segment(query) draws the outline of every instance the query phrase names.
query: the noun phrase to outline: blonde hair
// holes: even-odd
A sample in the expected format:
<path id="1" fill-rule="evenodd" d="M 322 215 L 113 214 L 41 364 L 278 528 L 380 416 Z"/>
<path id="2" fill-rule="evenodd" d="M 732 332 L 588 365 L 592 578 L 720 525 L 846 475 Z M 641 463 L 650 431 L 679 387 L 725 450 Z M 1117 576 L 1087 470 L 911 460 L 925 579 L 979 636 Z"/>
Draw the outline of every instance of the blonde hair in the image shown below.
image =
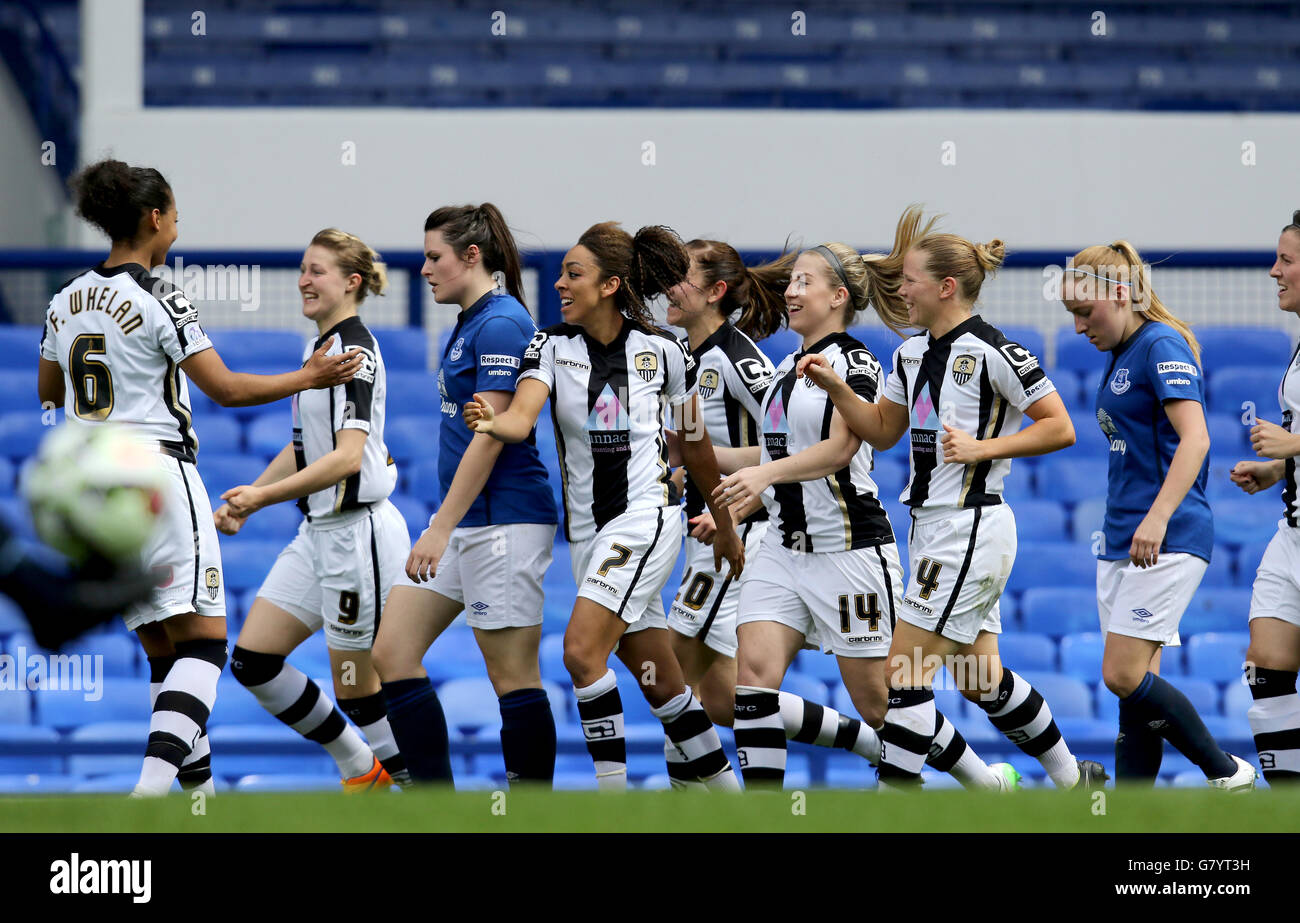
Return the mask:
<path id="1" fill-rule="evenodd" d="M 825 280 L 834 288 L 844 285 L 849 290 L 853 314 L 872 306 L 888 329 L 902 336 L 909 325 L 907 307 L 898 293 L 903 279 L 903 257 L 917 236 L 928 234 L 937 219 L 931 218 L 921 230 L 922 208 L 914 205 L 906 210 L 897 222 L 893 246 L 888 254 L 860 253 L 854 248 L 840 242 L 830 242 L 822 245 L 838 259 L 844 274 L 843 280 L 828 259 Z"/>
<path id="2" fill-rule="evenodd" d="M 926 269 L 931 278 L 939 280 L 951 277 L 955 279 L 961 299 L 972 304 L 978 299 L 983 282 L 1001 266 L 1005 258 L 1005 246 L 1002 240 L 996 238 L 986 243 L 974 243 L 959 235 L 948 233 L 925 234 L 912 244 L 911 248 L 927 254 Z"/>
<path id="3" fill-rule="evenodd" d="M 363 301 L 368 293 L 383 295 L 388 285 L 386 267 L 379 254 L 354 235 L 335 228 L 328 228 L 318 232 L 312 239 L 310 245 L 318 245 L 330 250 L 335 255 L 337 266 L 345 278 L 353 274 L 361 275 L 362 282 L 355 297 L 358 305 Z"/>
<path id="4" fill-rule="evenodd" d="M 1092 291 L 1105 292 L 1111 298 L 1117 285 L 1129 286 L 1131 308 L 1145 319 L 1164 323 L 1174 328 L 1185 339 L 1199 365 L 1201 353 L 1200 345 L 1188 324 L 1173 315 L 1156 294 L 1151 285 L 1148 269 L 1134 246 L 1126 240 L 1118 240 L 1109 245 L 1098 245 L 1085 248 L 1075 255 L 1071 266 L 1066 272 L 1093 278 Z M 1067 281 L 1063 295 L 1074 283 Z"/>

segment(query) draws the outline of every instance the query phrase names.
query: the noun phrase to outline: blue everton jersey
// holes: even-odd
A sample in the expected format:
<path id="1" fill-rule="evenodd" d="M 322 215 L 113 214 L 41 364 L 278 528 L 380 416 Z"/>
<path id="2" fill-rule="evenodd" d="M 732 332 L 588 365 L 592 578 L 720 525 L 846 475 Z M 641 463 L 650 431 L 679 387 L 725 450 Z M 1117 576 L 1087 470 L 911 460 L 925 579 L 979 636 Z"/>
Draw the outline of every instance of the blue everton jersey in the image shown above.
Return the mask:
<path id="1" fill-rule="evenodd" d="M 491 391 L 514 392 L 524 350 L 537 331 L 527 311 L 512 295 L 489 292 L 461 313 L 443 355 L 438 377 L 441 401 L 439 459 L 440 497 L 445 497 L 473 434 L 463 422 L 460 409 L 478 392 Z M 535 443 L 535 433 L 530 433 L 526 442 L 504 446 L 484 488 L 459 524 L 468 527 L 513 523 L 557 523 L 555 500 Z"/>
<path id="2" fill-rule="evenodd" d="M 1104 560 L 1126 560 L 1137 527 L 1149 511 L 1166 477 L 1179 439 L 1162 405 L 1166 400 L 1195 400 L 1204 407 L 1204 378 L 1189 346 L 1177 331 L 1164 323 L 1147 322 L 1111 354 L 1110 364 L 1097 390 L 1096 411 L 1098 422 L 1110 445 L 1104 547 L 1099 557 Z M 1161 553 L 1190 553 L 1209 562 L 1213 543 L 1213 518 L 1206 496 L 1208 456 L 1196 481 L 1170 519 Z"/>

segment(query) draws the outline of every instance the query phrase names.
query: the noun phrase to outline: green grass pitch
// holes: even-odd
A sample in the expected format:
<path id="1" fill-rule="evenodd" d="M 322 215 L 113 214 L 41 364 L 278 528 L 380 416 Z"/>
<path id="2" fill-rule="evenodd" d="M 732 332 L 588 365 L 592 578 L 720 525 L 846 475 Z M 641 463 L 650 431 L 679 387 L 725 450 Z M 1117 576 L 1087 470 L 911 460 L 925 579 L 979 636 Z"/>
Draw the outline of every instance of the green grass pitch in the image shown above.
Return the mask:
<path id="1" fill-rule="evenodd" d="M 1094 833 L 1227 832 L 1294 832 L 1300 828 L 1300 792 L 1260 791 L 1242 796 L 1195 790 L 1147 790 L 1076 793 L 1039 790 L 999 796 L 947 790 L 906 795 L 813 789 L 800 793 L 791 792 L 725 796 L 706 793 L 638 792 L 619 794 L 532 791 L 474 792 L 412 791 L 356 796 L 328 793 L 223 793 L 207 800 L 202 814 L 185 794 L 145 802 L 117 796 L 0 797 L 0 832 L 618 832 L 1065 832 Z"/>

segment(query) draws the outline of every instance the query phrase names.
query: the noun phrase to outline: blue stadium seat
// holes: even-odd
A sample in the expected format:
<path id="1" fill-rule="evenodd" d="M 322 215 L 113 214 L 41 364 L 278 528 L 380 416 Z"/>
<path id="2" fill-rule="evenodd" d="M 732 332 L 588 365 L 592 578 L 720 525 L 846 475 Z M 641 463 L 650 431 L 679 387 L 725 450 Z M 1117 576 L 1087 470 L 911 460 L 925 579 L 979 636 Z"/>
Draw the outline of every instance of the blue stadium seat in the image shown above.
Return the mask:
<path id="1" fill-rule="evenodd" d="M 796 655 L 793 666 L 800 672 L 829 684 L 837 684 L 841 682 L 841 678 L 837 658 L 829 654 L 825 654 L 818 650 L 802 650 Z"/>
<path id="2" fill-rule="evenodd" d="M 244 437 L 249 453 L 265 457 L 268 461 L 278 455 L 281 450 L 292 441 L 292 414 L 280 411 L 260 414 L 244 423 Z"/>
<path id="3" fill-rule="evenodd" d="M 1182 676 L 1170 680 L 1189 700 L 1199 715 L 1204 716 L 1216 716 L 1220 714 L 1219 691 L 1215 683 L 1208 680 L 1195 677 Z"/>
<path id="4" fill-rule="evenodd" d="M 25 370 L 0 371 L 0 414 L 15 412 L 40 412 L 40 403 L 37 392 L 35 374 L 31 371 Z M 13 353 L 5 353 L 6 357 L 12 357 Z"/>
<path id="5" fill-rule="evenodd" d="M 131 748 L 132 752 L 120 754 L 72 754 L 67 757 L 67 772 L 71 775 L 90 775 L 139 772 L 141 763 L 141 750 L 149 736 L 150 721 L 146 719 L 135 721 L 101 721 L 85 724 L 72 730 L 68 739 L 75 742 L 113 742 L 123 744 Z"/>
<path id="6" fill-rule="evenodd" d="M 909 473 L 908 464 L 895 458 L 875 456 L 871 477 L 878 487 L 877 493 L 879 497 L 891 499 L 897 498 L 906 485 Z"/>
<path id="7" fill-rule="evenodd" d="M 1086 413 L 1092 406 L 1093 394 L 1081 395 L 1082 386 L 1080 376 L 1071 370 L 1058 368 L 1051 371 L 1049 376 L 1068 411 L 1072 413 Z"/>
<path id="8" fill-rule="evenodd" d="M 241 543 L 249 541 L 274 542 L 282 545 L 287 544 L 294 538 L 304 518 L 295 501 L 287 501 L 262 508 L 245 520 L 236 536 L 221 536 L 223 551 L 232 542 Z"/>
<path id="9" fill-rule="evenodd" d="M 801 337 L 795 332 L 783 327 L 758 343 L 760 351 L 772 361 L 773 365 L 779 365 L 786 356 L 799 350 L 801 343 Z"/>
<path id="10" fill-rule="evenodd" d="M 64 772 L 64 759 L 60 756 L 31 756 L 12 753 L 14 745 L 24 743 L 54 743 L 60 739 L 60 734 L 54 728 L 24 724 L 8 724 L 0 723 L 0 773 L 24 773 L 55 774 Z M 12 693 L 4 693 L 1 697 L 15 695 Z"/>
<path id="11" fill-rule="evenodd" d="M 62 775 L 56 772 L 39 774 L 32 772 L 0 775 L 0 794 L 39 795 L 71 792 L 74 786 L 80 779 L 74 776 Z"/>
<path id="12" fill-rule="evenodd" d="M 37 723 L 61 730 L 69 729 L 92 722 L 109 721 L 148 721 L 151 714 L 151 706 L 148 682 L 144 679 L 133 681 L 120 678 L 114 682 L 104 683 L 93 693 L 88 690 L 37 689 L 34 693 Z M 100 695 L 99 699 L 93 701 L 87 700 L 87 695 Z"/>
<path id="13" fill-rule="evenodd" d="M 1105 494 L 1084 499 L 1077 502 L 1072 513 L 1070 535 L 1074 542 L 1091 548 L 1094 538 L 1094 533 L 1103 529 L 1106 504 Z"/>
<path id="14" fill-rule="evenodd" d="M 438 693 L 447 721 L 449 731 L 462 733 L 475 732 L 481 738 L 498 732 L 501 722 L 498 698 L 490 681 L 485 677 L 450 679 L 439 687 Z M 559 685 L 543 681 L 557 725 L 568 723 L 565 713 L 566 697 Z M 635 694 L 644 701 L 635 688 L 620 684 L 620 694 L 624 701 L 625 722 L 631 713 L 628 693 Z"/>
<path id="15" fill-rule="evenodd" d="M 1083 718 L 1059 716 L 1054 711 L 1053 716 L 1062 735 L 1078 758 L 1079 746 L 1090 742 L 1105 742 L 1113 745 L 1115 734 L 1115 727 L 1113 723 L 1094 718 Z"/>
<path id="16" fill-rule="evenodd" d="M 1072 503 L 1105 493 L 1108 474 L 1108 460 L 1104 449 L 1090 452 L 1080 449 L 1077 444 L 1074 449 L 1052 455 L 1040 462 L 1036 471 L 1037 494 L 1040 498 Z M 1076 433 L 1080 430 L 1081 422 L 1075 420 Z M 1092 429 L 1099 432 L 1094 422 Z"/>
<path id="17" fill-rule="evenodd" d="M 1186 675 L 1185 654 L 1185 648 L 1181 644 L 1174 646 L 1165 646 L 1161 648 L 1160 675 L 1170 677 Z"/>
<path id="18" fill-rule="evenodd" d="M 333 774 L 335 786 L 339 785 L 337 765 L 323 748 L 315 747 L 305 753 L 233 753 L 228 749 L 231 744 L 265 744 L 268 750 L 294 744 L 303 740 L 302 736 L 292 728 L 278 721 L 273 724 L 261 723 L 251 725 L 230 723 L 214 726 L 208 733 L 213 754 L 212 765 L 214 775 L 225 778 L 235 778 L 253 774 L 318 774 L 324 776 Z"/>
<path id="19" fill-rule="evenodd" d="M 405 494 L 391 494 L 389 499 L 402 515 L 405 521 L 413 543 L 428 528 L 431 510 L 423 501 Z"/>
<path id="20" fill-rule="evenodd" d="M 1186 645 L 1187 675 L 1221 683 L 1233 681 L 1241 676 L 1249 639 L 1249 632 L 1212 632 L 1193 636 Z"/>
<path id="21" fill-rule="evenodd" d="M 1229 547 L 1224 545 L 1216 545 L 1212 550 L 1211 561 L 1200 585 L 1205 588 L 1230 588 L 1236 585 L 1234 562 L 1235 557 Z"/>
<path id="22" fill-rule="evenodd" d="M 1045 500 L 1019 500 L 1014 506 L 1018 541 L 1023 542 L 1044 540 L 1049 541 L 1068 541 L 1070 537 L 1066 524 L 1067 520 L 1065 508 L 1057 501 Z"/>
<path id="23" fill-rule="evenodd" d="M 17 462 L 21 461 L 34 454 L 41 440 L 51 429 L 42 422 L 42 411 L 19 411 L 0 414 L 0 453 Z"/>
<path id="24" fill-rule="evenodd" d="M 1249 497 L 1231 479 L 1230 472 L 1237 463 L 1244 460 L 1255 460 L 1254 452 L 1248 447 L 1234 451 L 1224 450 L 1223 454 L 1211 454 L 1208 465 L 1206 491 L 1207 497 L 1212 507 L 1216 507 L 1221 500 L 1234 500 Z M 1276 500 L 1281 488 L 1276 486 L 1266 494 Z M 1212 446 L 1215 451 L 1219 450 L 1220 446 Z"/>
<path id="25" fill-rule="evenodd" d="M 0 324 L 0 355 L 4 355 L 16 364 L 18 368 L 24 370 L 36 368 L 43 331 L 42 325 L 26 325 Z M 30 381 L 33 395 L 35 394 L 35 378 L 34 371 L 24 371 Z"/>
<path id="26" fill-rule="evenodd" d="M 1232 418 L 1242 430 L 1247 428 L 1241 424 L 1244 402 L 1254 402 L 1256 415 L 1260 418 L 1277 422 L 1280 415 L 1277 400 L 1277 391 L 1282 369 L 1285 365 L 1285 358 L 1282 364 L 1271 366 L 1263 363 L 1247 365 L 1235 364 L 1225 367 L 1207 366 L 1209 379 L 1208 402 L 1211 412 Z M 1235 356 L 1234 363 L 1241 363 L 1243 359 L 1254 359 L 1250 353 L 1242 353 Z M 1274 339 L 1280 339 L 1279 332 L 1273 332 Z"/>
<path id="27" fill-rule="evenodd" d="M 433 682 L 469 677 L 481 677 L 486 674 L 483 659 L 472 629 L 458 619 L 435 640 L 422 660 Z"/>
<path id="28" fill-rule="evenodd" d="M 333 673 L 329 651 L 323 632 L 317 631 L 299 645 L 288 657 L 288 662 L 307 675 L 314 678 L 320 688 L 333 698 Z"/>
<path id="29" fill-rule="evenodd" d="M 1042 331 L 1036 327 L 1024 325 L 1011 324 L 1003 325 L 999 328 L 1008 339 L 1018 344 L 1038 358 L 1041 364 L 1045 365 L 1047 360 L 1046 342 Z"/>
<path id="30" fill-rule="evenodd" d="M 251 484 L 258 478 L 266 467 L 266 463 L 260 458 L 240 454 L 228 455 L 200 452 L 197 458 L 197 467 L 210 497 L 215 500 L 225 491 L 235 486 Z"/>
<path id="31" fill-rule="evenodd" d="M 1005 632 L 998 638 L 998 647 L 1003 663 L 1019 672 L 1027 670 L 1036 671 L 1051 671 L 1056 669 L 1056 644 L 1046 635 L 1029 632 Z"/>
<path id="32" fill-rule="evenodd" d="M 1062 453 L 1056 453 L 1048 457 L 1052 460 L 1077 460 L 1081 459 L 1098 460 L 1106 464 L 1110 445 L 1109 440 L 1101 429 L 1091 403 L 1070 413 L 1076 437 L 1076 444 Z M 1096 493 L 1095 486 L 1089 493 Z"/>
<path id="33" fill-rule="evenodd" d="M 1055 637 L 1098 630 L 1099 626 L 1095 589 L 1090 589 L 1046 585 L 1026 590 L 1020 601 L 1020 622 L 1024 631 L 1040 633 Z"/>
<path id="34" fill-rule="evenodd" d="M 440 419 L 441 398 L 436 374 L 422 370 L 389 370 L 387 378 L 387 393 L 385 409 L 389 419 L 401 416 L 419 418 L 425 425 L 426 438 L 436 441 Z"/>
<path id="35" fill-rule="evenodd" d="M 142 653 L 138 642 L 135 638 L 118 634 L 114 634 L 88 638 L 83 638 L 64 647 L 59 653 L 70 656 L 88 656 L 92 658 L 93 669 L 98 670 L 98 663 L 102 663 L 103 676 L 116 678 L 141 676 Z M 100 656 L 103 661 L 96 661 Z"/>
<path id="36" fill-rule="evenodd" d="M 210 328 L 205 325 L 206 332 L 225 364 L 234 371 L 259 373 L 292 371 L 301 367 L 308 336 L 291 330 L 239 328 Z"/>
<path id="37" fill-rule="evenodd" d="M 564 636 L 562 632 L 547 633 L 542 639 L 539 648 L 539 660 L 542 679 L 561 685 L 571 682 L 571 677 L 563 662 Z"/>
<path id="38" fill-rule="evenodd" d="M 406 327 L 375 327 L 370 329 L 378 342 L 389 377 L 391 398 L 392 373 L 399 371 L 427 371 L 429 365 L 427 332 L 423 329 Z M 437 394 L 436 389 L 431 394 Z"/>
<path id="39" fill-rule="evenodd" d="M 284 726 L 257 701 L 253 694 L 232 676 L 224 672 L 218 681 L 216 699 L 209 719 L 208 728 L 216 728 L 225 725 L 241 725 Z M 324 691 L 332 696 L 332 688 L 326 686 Z"/>
<path id="40" fill-rule="evenodd" d="M 399 465 L 399 471 L 408 470 L 414 465 L 429 462 L 436 466 L 439 455 L 439 435 L 437 424 L 427 416 L 408 416 L 396 416 L 386 422 L 384 439 L 390 453 Z"/>
<path id="41" fill-rule="evenodd" d="M 1037 690 L 1049 704 L 1054 715 L 1066 718 L 1093 718 L 1093 703 L 1091 693 L 1087 685 L 1075 678 L 1054 673 L 1034 671 L 1015 671 Z"/>
<path id="42" fill-rule="evenodd" d="M 440 503 L 440 485 L 438 473 L 437 461 L 436 457 L 415 462 L 405 467 L 407 472 L 406 493 L 435 507 Z"/>
<path id="43" fill-rule="evenodd" d="M 891 362 L 894 352 L 905 341 L 892 331 L 882 325 L 860 325 L 849 327 L 847 332 L 859 340 L 868 348 L 881 364 L 885 372 L 889 372 L 891 368 Z M 773 359 L 775 364 L 780 359 Z"/>
<path id="44" fill-rule="evenodd" d="M 13 689 L 0 690 L 0 725 L 31 725 L 33 721 L 33 695 L 23 686 Z M 15 677 L 26 677 L 27 671 L 25 666 L 15 663 L 13 668 Z"/>
<path id="45" fill-rule="evenodd" d="M 1238 680 L 1229 682 L 1224 686 L 1222 705 L 1222 714 L 1231 719 L 1248 720 L 1248 710 L 1252 707 L 1254 701 L 1249 686 Z"/>
<path id="46" fill-rule="evenodd" d="M 1238 547 L 1265 537 L 1270 537 L 1276 530 L 1276 524 L 1284 512 L 1274 496 L 1261 493 L 1253 496 L 1244 495 L 1239 499 L 1220 499 L 1213 506 L 1216 542 Z"/>
<path id="47" fill-rule="evenodd" d="M 1258 568 L 1261 562 L 1268 543 L 1272 539 L 1271 535 L 1267 538 L 1242 544 L 1236 554 L 1236 586 L 1251 587 L 1256 577 Z"/>
<path id="48" fill-rule="evenodd" d="M 1249 589 L 1220 586 L 1208 586 L 1203 583 L 1184 613 L 1179 626 L 1180 634 L 1185 637 L 1206 632 L 1226 632 L 1246 630 L 1251 594 Z"/>
<path id="49" fill-rule="evenodd" d="M 1094 611 L 1095 600 L 1096 560 L 1087 545 L 1061 542 L 1037 542 L 1018 554 L 1007 587 L 1014 592 L 1027 591 L 1037 587 L 1070 588 L 1085 588 L 1094 593 Z"/>
<path id="50" fill-rule="evenodd" d="M 791 693 L 811 702 L 822 705 L 828 705 L 830 698 L 826 684 L 822 681 L 810 675 L 793 671 L 788 671 L 782 681 L 781 690 Z"/>
<path id="51" fill-rule="evenodd" d="M 7 458 L 0 456 L 0 498 L 14 494 L 17 488 L 17 467 Z"/>
<path id="52" fill-rule="evenodd" d="M 1212 375 L 1229 366 L 1239 365 L 1243 357 L 1248 357 L 1255 368 L 1272 370 L 1273 374 L 1271 389 L 1263 392 L 1266 399 L 1275 399 L 1277 382 L 1281 371 L 1289 362 L 1292 346 L 1291 338 L 1273 327 L 1227 326 L 1197 326 L 1195 332 L 1201 347 L 1201 365 Z"/>
<path id="53" fill-rule="evenodd" d="M 210 454 L 221 455 L 238 454 L 243 451 L 242 440 L 242 428 L 238 420 L 231 416 L 223 415 L 213 415 L 203 419 L 199 435 L 199 444 L 200 454 Z"/>
<path id="54" fill-rule="evenodd" d="M 1074 332 L 1073 325 L 1058 327 L 1055 333 L 1055 368 L 1085 373 L 1095 373 L 1104 365 L 1106 358 L 1083 336 Z M 1095 386 L 1084 394 L 1084 399 L 1090 403 L 1095 392 Z"/>
<path id="55" fill-rule="evenodd" d="M 233 590 L 237 592 L 260 587 L 275 560 L 283 549 L 283 542 L 250 541 L 241 542 L 225 542 L 222 547 L 222 563 L 227 592 Z"/>

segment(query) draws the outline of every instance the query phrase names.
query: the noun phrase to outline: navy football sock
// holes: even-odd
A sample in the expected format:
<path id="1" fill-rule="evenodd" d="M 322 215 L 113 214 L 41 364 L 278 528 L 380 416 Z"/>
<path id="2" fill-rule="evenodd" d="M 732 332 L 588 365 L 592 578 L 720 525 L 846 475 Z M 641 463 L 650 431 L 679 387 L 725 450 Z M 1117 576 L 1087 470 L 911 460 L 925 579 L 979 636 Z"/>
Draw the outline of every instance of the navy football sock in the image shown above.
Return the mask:
<path id="1" fill-rule="evenodd" d="M 1163 756 L 1163 739 L 1160 734 L 1150 728 L 1140 715 L 1140 709 L 1126 699 L 1120 699 L 1119 704 L 1119 731 L 1115 743 L 1116 773 L 1116 783 L 1142 783 L 1153 784 L 1158 775 Z"/>
<path id="2" fill-rule="evenodd" d="M 382 688 L 387 707 L 388 722 L 411 777 L 416 782 L 451 782 L 453 778 L 450 762 L 447 724 L 441 704 L 430 680 L 426 677 L 384 682 Z"/>
<path id="3" fill-rule="evenodd" d="M 1135 715 L 1150 728 L 1157 732 L 1203 771 L 1208 779 L 1221 778 L 1237 772 L 1237 765 L 1218 745 L 1185 695 L 1171 684 L 1155 674 L 1148 672 L 1136 690 L 1120 703 L 1122 708 L 1126 703 L 1135 709 Z"/>
<path id="4" fill-rule="evenodd" d="M 545 689 L 521 688 L 500 697 L 499 704 L 502 721 L 501 738 L 503 755 L 508 781 L 549 782 L 553 780 L 556 755 L 556 726 Z"/>

